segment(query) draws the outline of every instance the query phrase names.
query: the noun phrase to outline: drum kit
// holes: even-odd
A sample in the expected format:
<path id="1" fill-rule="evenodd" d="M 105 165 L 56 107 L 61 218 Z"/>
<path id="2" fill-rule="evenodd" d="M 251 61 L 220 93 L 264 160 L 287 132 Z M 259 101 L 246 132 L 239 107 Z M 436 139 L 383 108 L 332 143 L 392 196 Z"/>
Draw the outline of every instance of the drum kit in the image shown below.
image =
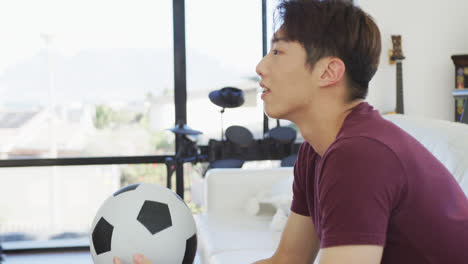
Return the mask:
<path id="1" fill-rule="evenodd" d="M 183 143 L 178 146 L 177 152 L 174 158 L 167 158 L 166 163 L 168 171 L 168 180 L 174 171 L 176 162 L 190 162 L 194 163 L 201 162 L 209 162 L 208 170 L 214 168 L 241 168 L 246 160 L 250 160 L 249 155 L 250 149 L 259 149 L 258 145 L 262 145 L 260 152 L 279 153 L 289 153 L 290 155 L 281 158 L 281 166 L 293 166 L 296 159 L 296 155 L 293 148 L 297 133 L 293 128 L 285 126 L 281 126 L 279 120 L 277 120 L 277 126 L 266 132 L 263 139 L 255 140 L 252 133 L 247 128 L 237 125 L 229 126 L 224 132 L 223 125 L 223 114 L 226 108 L 236 108 L 241 106 L 245 103 L 243 90 L 233 87 L 224 87 L 224 88 L 210 92 L 209 97 L 210 101 L 214 104 L 221 107 L 221 140 L 210 139 L 207 147 L 200 148 L 191 137 L 200 135 L 202 132 L 193 129 L 184 124 L 179 124 L 169 130 L 182 138 Z"/>

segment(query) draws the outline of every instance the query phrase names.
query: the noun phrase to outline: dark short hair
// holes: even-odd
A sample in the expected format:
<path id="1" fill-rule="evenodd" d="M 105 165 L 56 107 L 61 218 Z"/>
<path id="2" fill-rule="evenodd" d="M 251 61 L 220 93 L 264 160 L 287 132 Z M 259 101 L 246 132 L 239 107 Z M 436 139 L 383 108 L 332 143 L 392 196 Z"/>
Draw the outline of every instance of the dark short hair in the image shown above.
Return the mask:
<path id="1" fill-rule="evenodd" d="M 380 32 L 372 17 L 356 6 L 350 1 L 340 0 L 282 0 L 275 10 L 274 27 L 280 26 L 286 40 L 299 42 L 305 49 L 307 53 L 307 63 L 312 69 L 316 62 L 325 57 L 338 57 L 345 63 L 348 83 L 350 90 L 349 97 L 351 101 L 359 98 L 364 99 L 367 95 L 369 82 L 377 70 L 381 51 L 381 39 Z"/>

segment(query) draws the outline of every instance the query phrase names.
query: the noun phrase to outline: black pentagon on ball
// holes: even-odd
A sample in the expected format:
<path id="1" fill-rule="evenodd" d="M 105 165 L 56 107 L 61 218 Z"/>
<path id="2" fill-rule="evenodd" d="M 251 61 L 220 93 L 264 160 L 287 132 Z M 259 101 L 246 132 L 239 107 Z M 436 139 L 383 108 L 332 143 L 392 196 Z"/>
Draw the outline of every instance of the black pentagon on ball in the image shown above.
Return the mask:
<path id="1" fill-rule="evenodd" d="M 197 246 L 197 237 L 195 233 L 193 236 L 188 239 L 187 238 L 185 252 L 183 262 L 182 260 L 182 264 L 192 264 L 194 260 L 196 254 Z"/>
<path id="2" fill-rule="evenodd" d="M 96 252 L 97 255 L 107 252 L 111 251 L 111 243 L 113 231 L 114 227 L 102 217 L 98 222 L 95 227 L 92 233 L 92 237 L 94 248 Z"/>
<path id="3" fill-rule="evenodd" d="M 114 197 L 125 192 L 131 191 L 136 189 L 140 184 L 136 183 L 138 184 L 134 184 L 126 186 L 120 189 L 113 194 Z"/>
<path id="4" fill-rule="evenodd" d="M 137 220 L 153 235 L 168 228 L 172 226 L 172 221 L 171 216 L 168 205 L 160 202 L 146 200 L 143 205 L 138 215 Z"/>

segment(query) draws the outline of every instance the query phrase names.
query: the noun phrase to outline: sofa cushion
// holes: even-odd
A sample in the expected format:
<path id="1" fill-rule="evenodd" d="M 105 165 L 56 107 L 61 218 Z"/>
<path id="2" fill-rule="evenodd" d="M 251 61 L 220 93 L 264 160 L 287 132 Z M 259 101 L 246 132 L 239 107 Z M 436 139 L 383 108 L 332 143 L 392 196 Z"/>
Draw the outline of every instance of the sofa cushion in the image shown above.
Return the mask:
<path id="1" fill-rule="evenodd" d="M 248 200 L 245 204 L 245 212 L 250 215 L 255 215 L 261 212 L 262 205 L 267 208 L 270 207 L 276 210 L 281 210 L 287 215 L 289 215 L 293 196 L 292 186 L 294 178 L 292 174 L 289 176 L 278 179 L 270 186 L 266 185 L 266 187 L 260 190 Z"/>
<path id="2" fill-rule="evenodd" d="M 268 197 L 265 197 L 263 201 L 271 203 L 276 207 L 284 211 L 288 216 L 290 213 L 290 209 L 292 201 L 293 195 L 292 184 L 293 186 L 294 177 L 292 174 L 291 176 L 280 179 L 272 185 L 268 193 Z"/>
<path id="3" fill-rule="evenodd" d="M 273 169 L 213 169 L 207 172 L 205 180 L 205 190 L 206 211 L 208 214 L 213 213 L 227 212 L 236 210 L 240 212 L 245 212 L 245 207 L 248 200 L 256 196 L 261 190 L 268 190 L 275 183 L 279 180 L 293 175 L 293 168 L 275 168 Z"/>
<path id="4" fill-rule="evenodd" d="M 277 247 L 281 234 L 280 232 L 272 232 L 269 228 L 269 224 L 271 220 L 271 215 L 265 215 L 253 216 L 244 215 L 237 213 L 230 213 L 217 214 L 202 214 L 194 216 L 197 223 L 199 244 L 198 251 L 202 259 L 203 263 L 212 263 L 208 261 L 209 257 L 224 252 L 247 250 L 272 250 Z"/>

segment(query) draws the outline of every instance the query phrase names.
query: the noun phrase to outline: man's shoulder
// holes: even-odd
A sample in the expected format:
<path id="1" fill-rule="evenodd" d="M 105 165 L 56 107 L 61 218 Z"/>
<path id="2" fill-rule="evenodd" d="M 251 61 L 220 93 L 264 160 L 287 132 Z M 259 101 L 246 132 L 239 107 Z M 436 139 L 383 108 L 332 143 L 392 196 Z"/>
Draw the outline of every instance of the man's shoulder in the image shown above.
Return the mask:
<path id="1" fill-rule="evenodd" d="M 348 119 L 344 121 L 341 129 L 337 136 L 337 139 L 343 138 L 358 137 L 360 136 L 365 137 L 377 139 L 384 142 L 389 139 L 403 137 L 401 136 L 406 136 L 406 133 L 399 127 L 392 122 L 386 119 L 376 111 L 364 113 L 358 113 L 354 115 Z"/>
<path id="2" fill-rule="evenodd" d="M 376 152 L 389 155 L 394 155 L 394 152 L 392 148 L 385 140 L 381 140 L 379 137 L 375 137 L 371 135 L 357 135 L 355 136 L 349 136 L 340 138 L 335 141 L 329 148 L 325 154 L 346 153 L 352 155 L 371 155 Z"/>
<path id="3" fill-rule="evenodd" d="M 383 142 L 371 137 L 357 136 L 355 137 L 343 138 L 336 142 L 329 149 L 322 158 L 319 169 L 320 168 L 323 180 L 322 184 L 334 184 L 339 183 L 344 187 L 351 185 L 356 182 L 383 189 L 395 187 L 395 190 L 400 190 L 406 184 L 405 167 L 401 161 L 401 157 L 391 148 Z"/>
<path id="4" fill-rule="evenodd" d="M 334 143 L 335 147 L 344 147 L 351 148 L 350 151 L 364 151 L 367 149 L 375 148 L 379 149 L 382 148 L 387 149 L 387 152 L 399 157 L 406 152 L 407 148 L 419 147 L 417 140 L 394 123 L 384 118 L 379 114 L 373 113 L 372 115 L 366 116 L 344 124 Z"/>

